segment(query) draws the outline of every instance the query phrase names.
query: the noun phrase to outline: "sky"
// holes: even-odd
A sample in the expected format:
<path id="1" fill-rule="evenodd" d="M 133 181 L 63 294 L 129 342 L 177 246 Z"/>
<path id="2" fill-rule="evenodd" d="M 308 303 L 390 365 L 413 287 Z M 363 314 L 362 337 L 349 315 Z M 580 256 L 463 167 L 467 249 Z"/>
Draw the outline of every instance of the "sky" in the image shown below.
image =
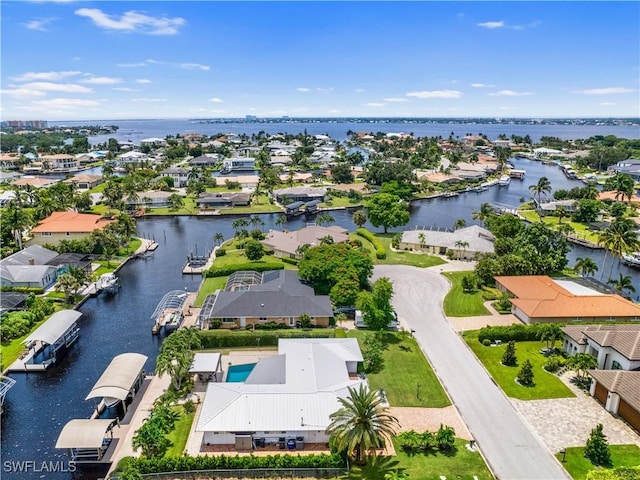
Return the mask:
<path id="1" fill-rule="evenodd" d="M 605 117 L 640 117 L 640 2 L 476 2 L 262 1 L 55 1 L 3 0 L 0 4 L 1 28 L 0 120 L 80 120 L 91 119 L 277 117 Z"/>

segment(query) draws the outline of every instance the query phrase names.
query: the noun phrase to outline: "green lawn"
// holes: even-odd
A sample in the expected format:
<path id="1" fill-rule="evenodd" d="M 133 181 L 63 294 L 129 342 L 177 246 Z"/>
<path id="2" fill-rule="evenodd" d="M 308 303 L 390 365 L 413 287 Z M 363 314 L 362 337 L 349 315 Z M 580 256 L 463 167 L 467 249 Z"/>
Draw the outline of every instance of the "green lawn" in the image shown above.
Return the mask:
<path id="1" fill-rule="evenodd" d="M 324 202 L 319 205 L 320 208 L 322 208 L 350 207 L 361 206 L 363 205 L 363 200 L 358 200 L 346 197 L 332 197 L 327 201 Z"/>
<path id="2" fill-rule="evenodd" d="M 433 370 L 425 358 L 415 339 L 405 334 L 394 332 L 385 332 L 386 348 L 383 353 L 384 365 L 382 372 L 367 374 L 368 381 L 372 389 L 384 389 L 392 406 L 409 407 L 423 407 L 438 408 L 450 405 L 450 401 Z M 373 333 L 361 330 L 350 330 L 347 336 L 357 338 L 362 345 L 364 335 L 373 335 Z"/>
<path id="3" fill-rule="evenodd" d="M 191 426 L 195 417 L 195 413 L 186 413 L 182 407 L 174 407 L 180 414 L 179 418 L 175 423 L 173 431 L 166 435 L 171 440 L 172 444 L 165 454 L 165 457 L 175 457 L 183 455 L 188 438 Z"/>
<path id="4" fill-rule="evenodd" d="M 250 262 L 246 257 L 243 250 L 229 246 L 225 243 L 224 247 L 226 251 L 226 255 L 217 257 L 213 263 L 213 267 L 218 268 L 222 268 L 237 264 Z M 265 255 L 260 260 L 251 263 L 258 265 L 263 265 L 267 264 L 272 265 L 276 268 L 280 268 L 283 264 L 282 260 L 272 255 Z"/>
<path id="5" fill-rule="evenodd" d="M 396 234 L 390 234 L 376 233 L 375 235 L 385 247 L 386 253 L 386 259 L 377 259 L 375 255 L 375 249 L 371 243 L 366 239 L 354 233 L 350 233 L 350 240 L 359 240 L 362 244 L 371 254 L 375 264 L 396 264 L 413 266 L 423 268 L 444 264 L 446 262 L 439 257 L 423 254 L 419 254 L 407 252 L 395 252 L 391 250 L 391 238 Z"/>
<path id="6" fill-rule="evenodd" d="M 209 294 L 215 293 L 216 290 L 220 289 L 224 289 L 228 278 L 226 275 L 222 277 L 217 277 L 205 278 L 198 292 L 198 295 L 193 305 L 195 307 L 201 307 L 204 301 Z"/>
<path id="7" fill-rule="evenodd" d="M 483 346 L 478 340 L 477 331 L 470 331 L 463 334 L 464 339 L 507 396 L 524 400 L 571 397 L 575 396 L 567 386 L 556 376 L 547 372 L 542 368 L 547 359 L 538 351 L 545 346 L 543 342 L 534 341 L 522 342 L 516 342 L 516 354 L 518 361 L 518 365 L 513 367 L 503 366 L 501 360 L 507 344 L 496 346 Z M 533 367 L 535 385 L 531 387 L 520 386 L 515 379 L 525 359 L 529 359 Z"/>
<path id="8" fill-rule="evenodd" d="M 484 315 L 488 315 L 489 311 L 483 305 L 484 300 L 482 291 L 478 290 L 472 293 L 467 293 L 462 290 L 462 280 L 465 276 L 474 274 L 472 271 L 463 271 L 461 272 L 447 272 L 442 274 L 450 280 L 452 286 L 444 300 L 443 307 L 445 315 L 453 317 L 464 317 Z"/>
<path id="9" fill-rule="evenodd" d="M 22 342 L 37 328 L 43 324 L 48 318 L 35 324 L 30 331 L 30 332 L 21 337 L 8 341 L 2 341 L 0 348 L 0 356 L 1 358 L 0 371 L 3 371 L 11 365 L 14 361 L 18 359 L 19 355 L 25 350 L 25 346 Z"/>
<path id="10" fill-rule="evenodd" d="M 590 241 L 594 242 L 598 242 L 598 233 L 595 232 L 589 229 L 588 225 L 581 223 L 571 221 L 569 218 L 564 218 L 560 224 L 557 217 L 549 215 L 542 217 L 542 221 L 549 227 L 556 230 L 559 226 L 564 224 L 571 225 L 577 235 L 585 238 Z M 518 208 L 518 212 L 526 221 L 533 223 L 539 222 L 541 217 L 539 215 L 535 210 Z"/>
<path id="11" fill-rule="evenodd" d="M 391 457 L 380 457 L 371 459 L 365 467 L 352 466 L 350 473 L 346 478 L 350 480 L 385 480 L 385 474 L 398 471 L 405 474 L 411 480 L 439 480 L 445 477 L 449 479 L 473 479 L 475 475 L 480 480 L 488 480 L 494 478 L 479 453 L 470 451 L 466 448 L 467 440 L 456 439 L 455 447 L 451 454 L 446 455 L 441 453 L 408 455 L 399 448 L 399 443 L 394 438 L 394 446 L 398 455 Z"/>
<path id="12" fill-rule="evenodd" d="M 593 465 L 588 459 L 584 457 L 584 447 L 572 447 L 566 449 L 566 462 L 561 463 L 574 480 L 584 480 L 590 471 L 599 468 Z M 610 468 L 640 466 L 640 448 L 635 445 L 609 445 L 613 466 Z M 562 461 L 562 454 L 558 453 L 555 456 Z"/>

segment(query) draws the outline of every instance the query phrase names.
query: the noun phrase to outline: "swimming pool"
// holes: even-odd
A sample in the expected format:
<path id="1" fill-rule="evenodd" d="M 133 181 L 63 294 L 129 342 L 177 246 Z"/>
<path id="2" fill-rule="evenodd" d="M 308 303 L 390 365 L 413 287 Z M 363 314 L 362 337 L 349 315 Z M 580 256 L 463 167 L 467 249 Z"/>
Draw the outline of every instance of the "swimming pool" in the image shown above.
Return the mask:
<path id="1" fill-rule="evenodd" d="M 229 366 L 227 374 L 226 382 L 244 382 L 254 368 L 255 362 L 250 364 L 235 365 Z"/>

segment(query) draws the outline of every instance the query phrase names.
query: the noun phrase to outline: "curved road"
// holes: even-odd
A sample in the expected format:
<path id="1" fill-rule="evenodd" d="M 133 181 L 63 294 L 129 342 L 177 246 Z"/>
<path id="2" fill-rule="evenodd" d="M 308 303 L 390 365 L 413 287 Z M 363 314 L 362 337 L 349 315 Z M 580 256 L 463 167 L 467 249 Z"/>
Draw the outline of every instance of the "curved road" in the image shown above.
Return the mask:
<path id="1" fill-rule="evenodd" d="M 394 306 L 404 324 L 415 331 L 414 335 L 461 415 L 498 480 L 564 480 L 570 478 L 555 458 L 532 432 L 504 394 L 495 384 L 479 361 L 445 319 L 442 310 L 442 302 L 449 289 L 449 282 L 437 271 L 407 266 L 391 265 L 375 266 L 374 277 L 388 277 L 394 284 Z"/>

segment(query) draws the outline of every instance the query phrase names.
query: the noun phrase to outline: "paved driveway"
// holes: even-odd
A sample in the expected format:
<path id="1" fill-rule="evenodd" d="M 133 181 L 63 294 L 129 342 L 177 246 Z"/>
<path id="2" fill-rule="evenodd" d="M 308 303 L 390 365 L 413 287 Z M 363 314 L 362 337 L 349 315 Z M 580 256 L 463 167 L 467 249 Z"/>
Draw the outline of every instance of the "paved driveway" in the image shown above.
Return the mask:
<path id="1" fill-rule="evenodd" d="M 525 480 L 532 479 L 549 480 L 569 478 L 562 467 L 534 434 L 503 393 L 493 382 L 482 366 L 445 319 L 440 305 L 450 285 L 437 269 L 433 270 L 404 266 L 382 265 L 375 267 L 374 277 L 388 277 L 393 281 L 395 294 L 393 302 L 403 325 L 416 331 L 415 336 L 464 420 L 496 477 L 501 480 Z"/>

